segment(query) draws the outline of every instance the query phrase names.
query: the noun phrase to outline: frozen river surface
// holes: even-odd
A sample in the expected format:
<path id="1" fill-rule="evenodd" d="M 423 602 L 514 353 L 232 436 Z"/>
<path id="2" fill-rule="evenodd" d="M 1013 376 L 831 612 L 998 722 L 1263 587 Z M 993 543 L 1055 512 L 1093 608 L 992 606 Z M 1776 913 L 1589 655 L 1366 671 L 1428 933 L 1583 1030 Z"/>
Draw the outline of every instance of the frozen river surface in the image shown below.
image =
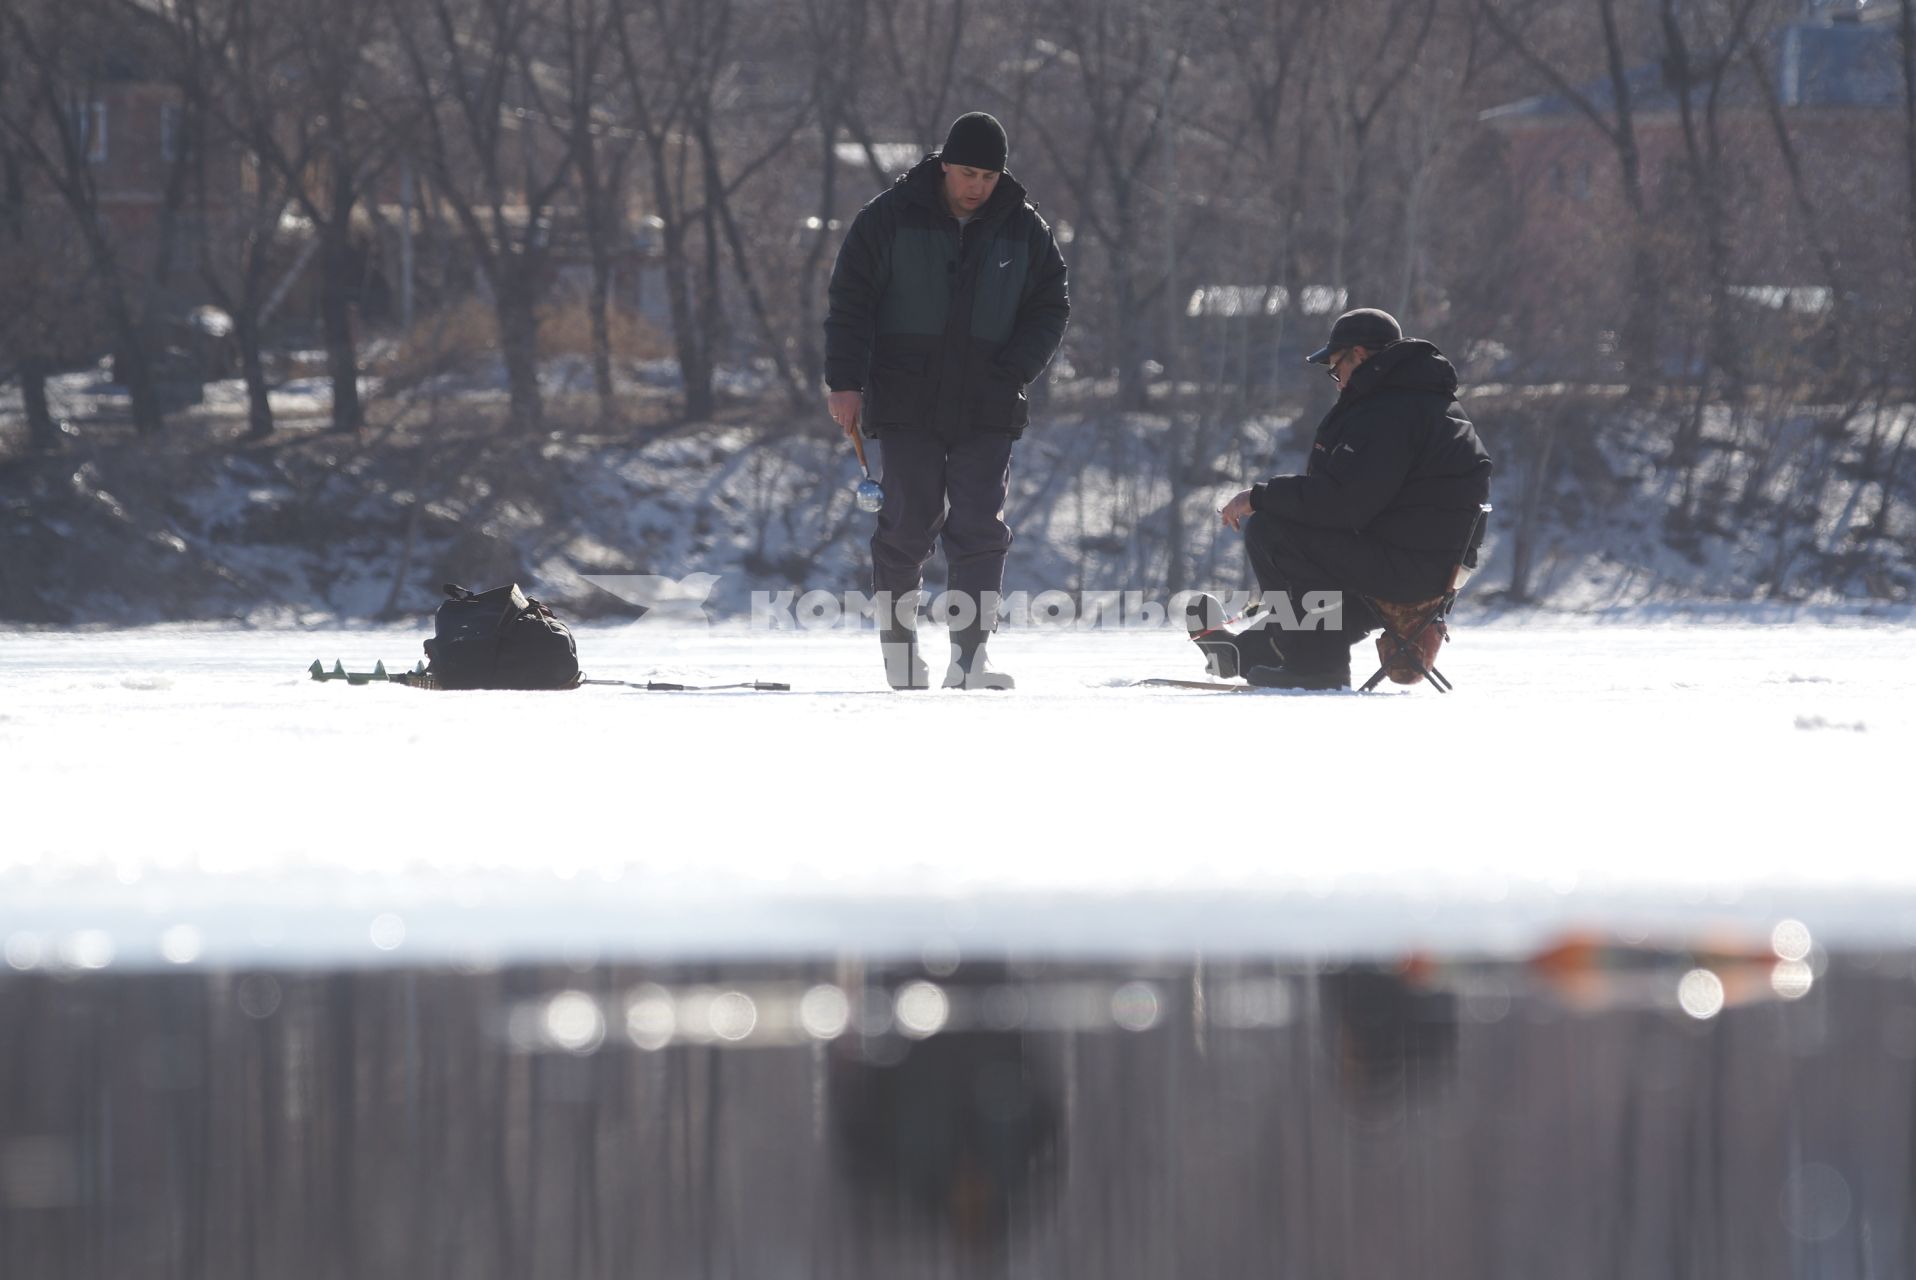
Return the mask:
<path id="1" fill-rule="evenodd" d="M 1467 620 L 1441 660 L 1457 693 L 1391 687 L 1372 695 L 1215 694 L 1126 687 L 1139 676 L 1202 674 L 1177 631 L 1015 631 L 993 649 L 1021 684 L 1015 694 L 886 692 L 870 634 L 731 630 L 638 623 L 577 628 L 587 675 L 631 679 L 790 681 L 792 693 L 659 693 L 598 686 L 559 694 L 454 694 L 309 681 L 310 661 L 405 668 L 419 656 L 420 629 L 285 631 L 191 628 L 0 634 L 0 940 L 13 967 L 258 963 L 332 965 L 948 950 L 1058 954 L 1383 954 L 1414 948 L 1507 955 L 1584 925 L 1636 936 L 1718 929 L 1761 937 L 1777 919 L 1802 919 L 1822 942 L 1902 946 L 1916 940 L 1916 867 L 1910 830 L 1916 684 L 1909 620 L 1764 614 L 1691 621 Z"/>

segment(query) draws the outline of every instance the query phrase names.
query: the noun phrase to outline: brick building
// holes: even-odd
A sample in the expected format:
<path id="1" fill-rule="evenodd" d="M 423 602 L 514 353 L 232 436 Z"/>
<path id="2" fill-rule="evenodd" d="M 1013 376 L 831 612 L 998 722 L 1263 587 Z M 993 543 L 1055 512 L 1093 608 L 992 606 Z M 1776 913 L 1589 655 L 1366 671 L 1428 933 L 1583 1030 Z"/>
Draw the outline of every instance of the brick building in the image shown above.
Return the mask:
<path id="1" fill-rule="evenodd" d="M 1633 69 L 1625 80 L 1643 192 L 1641 217 L 1626 198 L 1618 147 L 1590 118 L 1590 107 L 1614 127 L 1620 95 L 1607 79 L 1568 94 L 1544 95 L 1492 108 L 1481 118 L 1503 135 L 1519 228 L 1511 246 L 1510 328 L 1541 350 L 1561 352 L 1572 367 L 1600 367 L 1613 352 L 1633 286 L 1632 258 L 1641 246 L 1653 257 L 1660 351 L 1673 374 L 1694 358 L 1711 290 L 1708 247 L 1714 235 L 1724 254 L 1735 323 L 1754 351 L 1827 337 L 1832 316 L 1904 315 L 1909 305 L 1911 175 L 1896 5 L 1875 3 L 1829 16 L 1816 12 L 1760 36 L 1712 84 L 1693 74 L 1687 87 L 1658 63 Z M 1686 133 L 1684 95 L 1692 111 Z"/>

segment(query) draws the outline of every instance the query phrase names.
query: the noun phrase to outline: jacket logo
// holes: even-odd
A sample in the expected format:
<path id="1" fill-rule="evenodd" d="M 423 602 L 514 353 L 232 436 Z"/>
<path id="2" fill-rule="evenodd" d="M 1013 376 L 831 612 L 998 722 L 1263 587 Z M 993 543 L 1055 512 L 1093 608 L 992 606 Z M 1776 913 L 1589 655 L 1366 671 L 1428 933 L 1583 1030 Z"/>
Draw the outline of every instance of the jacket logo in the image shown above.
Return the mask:
<path id="1" fill-rule="evenodd" d="M 1009 266 L 1011 261 L 1010 259 L 1002 261 L 998 264 L 1001 269 Z"/>

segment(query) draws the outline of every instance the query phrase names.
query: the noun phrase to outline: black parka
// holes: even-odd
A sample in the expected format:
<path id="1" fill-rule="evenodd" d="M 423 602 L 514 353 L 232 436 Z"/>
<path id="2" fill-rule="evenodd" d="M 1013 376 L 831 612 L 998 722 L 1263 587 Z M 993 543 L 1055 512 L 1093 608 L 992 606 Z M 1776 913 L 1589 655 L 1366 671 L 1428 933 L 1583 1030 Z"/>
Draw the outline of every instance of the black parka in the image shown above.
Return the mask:
<path id="1" fill-rule="evenodd" d="M 1066 268 L 1050 229 L 1027 201 L 1025 189 L 1006 172 L 978 213 L 963 229 L 944 205 L 940 159 L 933 154 L 861 209 L 842 244 L 831 279 L 826 334 L 826 383 L 831 390 L 861 390 L 866 394 L 861 426 L 873 438 L 897 429 L 981 430 L 1019 435 L 1028 422 L 1025 388 L 1041 374 L 1059 347 L 1069 314 Z"/>
<path id="2" fill-rule="evenodd" d="M 1251 500 L 1254 511 L 1314 527 L 1359 532 L 1385 546 L 1426 558 L 1440 574 L 1458 559 L 1479 504 L 1487 500 L 1492 462 L 1457 399 L 1458 380 L 1452 365 L 1426 340 L 1406 339 L 1383 348 L 1352 373 L 1337 403 L 1318 425 L 1305 474 L 1278 476 L 1253 486 Z"/>

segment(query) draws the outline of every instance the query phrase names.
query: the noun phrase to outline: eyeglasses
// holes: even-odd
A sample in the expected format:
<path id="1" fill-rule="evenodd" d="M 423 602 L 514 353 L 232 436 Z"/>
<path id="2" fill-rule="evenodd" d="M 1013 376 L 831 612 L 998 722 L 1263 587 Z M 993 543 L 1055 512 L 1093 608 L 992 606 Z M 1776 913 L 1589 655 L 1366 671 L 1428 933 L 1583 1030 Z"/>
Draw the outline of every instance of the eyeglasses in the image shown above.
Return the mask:
<path id="1" fill-rule="evenodd" d="M 1333 381 L 1337 381 L 1339 377 L 1339 366 L 1345 354 L 1343 349 L 1330 354 L 1326 361 L 1328 375 Z"/>

